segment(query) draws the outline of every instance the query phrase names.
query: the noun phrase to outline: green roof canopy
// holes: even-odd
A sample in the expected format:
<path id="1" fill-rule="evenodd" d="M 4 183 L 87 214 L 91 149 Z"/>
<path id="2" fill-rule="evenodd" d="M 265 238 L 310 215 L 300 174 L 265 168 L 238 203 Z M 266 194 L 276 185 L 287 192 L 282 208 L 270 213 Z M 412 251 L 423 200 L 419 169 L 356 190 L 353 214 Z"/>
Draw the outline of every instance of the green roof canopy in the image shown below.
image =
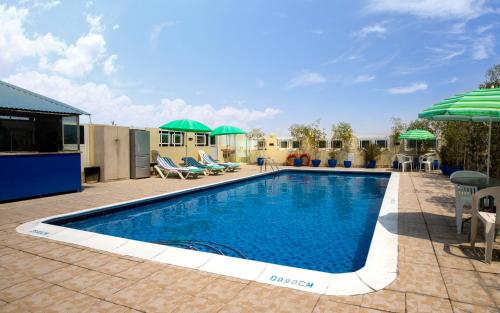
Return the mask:
<path id="1" fill-rule="evenodd" d="M 428 108 L 419 114 L 420 118 L 435 120 L 487 122 L 488 121 L 500 121 L 500 88 L 490 88 L 488 89 L 479 89 L 466 93 L 460 94 L 437 103 Z"/>
<path id="2" fill-rule="evenodd" d="M 184 119 L 180 120 L 175 120 L 167 123 L 159 127 L 162 129 L 184 132 L 211 132 L 212 130 L 207 126 L 197 121 L 187 119 Z"/>
<path id="3" fill-rule="evenodd" d="M 426 130 L 412 129 L 414 130 L 409 130 L 399 136 L 399 139 L 414 140 L 425 140 L 436 139 L 435 135 L 430 132 Z"/>
<path id="4" fill-rule="evenodd" d="M 225 125 L 223 125 L 216 128 L 211 132 L 210 136 L 230 135 L 235 134 L 245 134 L 247 133 L 243 130 L 237 127 Z"/>

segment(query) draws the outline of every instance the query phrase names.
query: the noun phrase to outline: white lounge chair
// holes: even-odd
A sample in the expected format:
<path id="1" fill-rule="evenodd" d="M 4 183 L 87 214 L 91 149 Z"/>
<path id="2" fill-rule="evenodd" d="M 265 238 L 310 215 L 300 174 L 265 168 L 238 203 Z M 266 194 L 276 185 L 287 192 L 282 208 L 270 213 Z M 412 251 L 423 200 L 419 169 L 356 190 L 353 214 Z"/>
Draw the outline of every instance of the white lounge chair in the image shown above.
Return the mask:
<path id="1" fill-rule="evenodd" d="M 464 206 L 471 206 L 472 196 L 477 192 L 478 188 L 474 186 L 467 186 L 463 185 L 455 184 L 455 211 L 457 232 L 458 234 L 462 233 L 462 228 L 463 210 Z M 479 172 L 471 171 L 458 171 L 451 174 L 450 179 L 458 177 L 488 177 L 484 174 Z"/>
<path id="2" fill-rule="evenodd" d="M 405 166 L 409 165 L 412 172 L 413 168 L 413 160 L 411 156 L 407 156 L 403 154 L 398 154 L 396 155 L 398 163 L 398 167 L 402 168 L 402 172 L 405 172 Z"/>
<path id="3" fill-rule="evenodd" d="M 198 150 L 199 155 L 202 162 L 203 163 L 209 165 L 219 165 L 224 167 L 226 172 L 227 171 L 233 171 L 239 168 L 240 164 L 239 163 L 227 162 L 217 162 L 209 155 L 203 150 Z"/>
<path id="4" fill-rule="evenodd" d="M 155 169 L 162 178 L 165 179 L 171 174 L 177 174 L 181 179 L 185 179 L 191 177 L 195 178 L 204 173 L 202 169 L 191 167 L 180 167 L 176 166 L 174 162 L 170 158 L 158 156 L 157 159 L 158 165 L 155 166 Z M 166 175 L 163 174 L 163 171 L 165 171 Z"/>
<path id="5" fill-rule="evenodd" d="M 472 210 L 471 233 L 471 246 L 474 247 L 477 234 L 477 230 L 478 220 L 484 224 L 485 230 L 485 240 L 486 244 L 485 255 L 485 261 L 490 263 L 492 258 L 493 244 L 495 239 L 496 229 L 500 227 L 500 214 L 481 211 L 479 211 L 479 203 L 482 198 L 489 197 L 493 197 L 497 207 L 497 213 L 500 205 L 500 187 L 492 187 L 483 189 L 474 194 L 472 198 Z"/>

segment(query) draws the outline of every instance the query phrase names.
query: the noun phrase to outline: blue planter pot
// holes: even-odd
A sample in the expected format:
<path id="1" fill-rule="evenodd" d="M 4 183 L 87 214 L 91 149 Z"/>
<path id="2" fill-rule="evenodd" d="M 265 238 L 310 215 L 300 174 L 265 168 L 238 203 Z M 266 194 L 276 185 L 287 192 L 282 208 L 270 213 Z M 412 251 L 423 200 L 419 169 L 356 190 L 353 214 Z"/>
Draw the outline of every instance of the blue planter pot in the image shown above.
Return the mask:
<path id="1" fill-rule="evenodd" d="M 433 163 L 433 169 L 435 170 L 439 168 L 439 161 L 438 160 L 434 160 Z"/>
<path id="2" fill-rule="evenodd" d="M 294 161 L 294 166 L 299 167 L 302 165 L 302 159 L 298 158 L 295 158 Z"/>
<path id="3" fill-rule="evenodd" d="M 366 168 L 375 168 L 376 166 L 376 160 L 371 160 L 366 164 Z"/>
<path id="4" fill-rule="evenodd" d="M 264 164 L 264 158 L 260 157 L 258 157 L 257 159 L 257 163 L 260 167 L 261 166 Z"/>
<path id="5" fill-rule="evenodd" d="M 345 169 L 346 168 L 350 168 L 352 165 L 352 161 L 345 161 L 343 162 L 344 164 Z"/>
<path id="6" fill-rule="evenodd" d="M 321 160 L 315 159 L 314 159 L 310 162 L 312 162 L 312 166 L 315 167 L 319 167 L 319 166 L 321 162 Z"/>
<path id="7" fill-rule="evenodd" d="M 335 159 L 329 159 L 328 162 L 328 166 L 333 168 L 336 167 L 337 163 L 337 160 Z"/>
<path id="8" fill-rule="evenodd" d="M 398 169 L 399 167 L 399 163 L 396 159 L 394 162 L 393 160 L 392 167 L 394 169 Z"/>
<path id="9" fill-rule="evenodd" d="M 446 176 L 450 175 L 450 166 L 446 165 L 447 164 L 442 164 L 441 167 L 442 174 Z"/>
<path id="10" fill-rule="evenodd" d="M 453 166 L 451 166 L 450 170 L 449 175 L 453 174 L 454 172 L 463 170 L 463 167 L 458 165 L 459 166 L 455 165 Z"/>

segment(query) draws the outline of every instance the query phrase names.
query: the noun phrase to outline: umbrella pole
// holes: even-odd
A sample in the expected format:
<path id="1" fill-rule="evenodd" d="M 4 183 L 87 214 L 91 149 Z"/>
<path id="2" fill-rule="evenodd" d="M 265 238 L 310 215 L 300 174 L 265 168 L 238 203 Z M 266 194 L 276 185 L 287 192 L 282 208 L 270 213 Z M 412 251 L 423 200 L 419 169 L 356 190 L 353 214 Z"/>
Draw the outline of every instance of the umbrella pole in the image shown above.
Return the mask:
<path id="1" fill-rule="evenodd" d="M 487 165 L 487 173 L 488 179 L 489 181 L 490 163 L 491 145 L 491 138 L 492 126 L 492 122 L 490 118 L 489 124 L 488 141 L 488 148 Z"/>

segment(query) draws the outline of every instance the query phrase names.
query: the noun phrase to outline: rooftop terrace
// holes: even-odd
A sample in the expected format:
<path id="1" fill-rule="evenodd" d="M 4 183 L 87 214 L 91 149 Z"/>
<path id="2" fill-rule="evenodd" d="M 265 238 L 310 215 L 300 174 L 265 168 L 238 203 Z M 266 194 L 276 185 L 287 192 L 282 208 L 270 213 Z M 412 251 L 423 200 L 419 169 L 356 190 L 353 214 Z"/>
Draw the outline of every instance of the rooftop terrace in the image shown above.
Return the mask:
<path id="1" fill-rule="evenodd" d="M 400 178 L 399 201 L 399 252 L 398 275 L 395 281 L 385 289 L 364 295 L 339 297 L 320 295 L 217 275 L 113 254 L 81 247 L 18 234 L 15 229 L 18 225 L 38 218 L 90 208 L 253 174 L 258 172 L 257 166 L 244 166 L 240 172 L 191 180 L 148 178 L 140 180 L 128 180 L 86 185 L 82 192 L 8 203 L 0 204 L 0 311 L 7 312 L 271 312 L 497 312 L 500 305 L 500 257 L 497 252 L 491 264 L 484 263 L 483 245 L 479 242 L 476 249 L 471 249 L 467 241 L 467 228 L 463 235 L 457 235 L 454 225 L 454 190 L 449 180 L 438 174 L 402 173 Z"/>

